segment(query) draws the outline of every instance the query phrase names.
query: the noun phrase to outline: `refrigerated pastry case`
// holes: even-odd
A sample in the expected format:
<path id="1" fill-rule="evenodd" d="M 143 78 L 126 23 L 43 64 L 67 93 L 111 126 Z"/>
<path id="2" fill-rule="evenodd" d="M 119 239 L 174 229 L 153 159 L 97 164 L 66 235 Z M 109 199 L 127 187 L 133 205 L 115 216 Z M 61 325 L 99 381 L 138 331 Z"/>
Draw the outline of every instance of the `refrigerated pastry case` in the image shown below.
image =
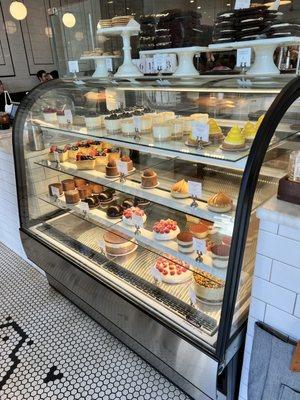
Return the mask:
<path id="1" fill-rule="evenodd" d="M 22 241 L 28 258 L 45 271 L 48 282 L 158 369 L 194 399 L 236 398 L 254 267 L 258 226 L 255 209 L 276 193 L 279 179 L 287 173 L 289 153 L 298 146 L 299 115 L 297 101 L 299 79 L 289 82 L 287 76 L 263 79 L 235 79 L 157 80 L 103 81 L 89 79 L 85 81 L 57 80 L 40 85 L 31 91 L 19 107 L 14 127 L 14 149 Z M 33 143 L 36 130 L 41 136 L 43 145 L 36 150 Z"/>

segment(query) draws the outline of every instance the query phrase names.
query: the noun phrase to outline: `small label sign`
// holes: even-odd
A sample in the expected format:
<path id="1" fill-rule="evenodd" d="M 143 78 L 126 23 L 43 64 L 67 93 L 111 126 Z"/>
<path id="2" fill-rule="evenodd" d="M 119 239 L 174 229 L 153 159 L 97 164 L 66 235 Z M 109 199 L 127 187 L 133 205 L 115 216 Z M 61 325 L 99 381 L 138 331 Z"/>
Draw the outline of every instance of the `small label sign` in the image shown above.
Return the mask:
<path id="1" fill-rule="evenodd" d="M 192 136 L 202 140 L 204 142 L 208 142 L 209 140 L 209 124 L 201 121 L 192 121 Z"/>
<path id="2" fill-rule="evenodd" d="M 202 198 L 202 183 L 193 181 L 188 181 L 188 185 L 189 193 L 190 196 L 195 198 L 200 199 Z"/>
<path id="3" fill-rule="evenodd" d="M 250 6 L 251 0 L 236 0 L 234 9 L 240 9 L 249 8 Z"/>
<path id="4" fill-rule="evenodd" d="M 54 154 L 54 157 L 55 161 L 59 163 L 60 161 L 59 153 L 56 151 L 52 154 Z"/>
<path id="5" fill-rule="evenodd" d="M 104 240 L 99 240 L 98 244 L 100 248 L 102 251 L 103 252 L 105 253 L 105 244 Z"/>
<path id="6" fill-rule="evenodd" d="M 140 116 L 133 116 L 133 120 L 135 128 L 138 132 L 141 132 L 141 120 Z"/>
<path id="7" fill-rule="evenodd" d="M 51 185 L 51 190 L 52 196 L 57 197 L 61 196 L 60 195 L 59 188 L 52 186 Z"/>
<path id="8" fill-rule="evenodd" d="M 237 67 L 250 67 L 251 65 L 251 59 L 252 49 L 250 48 L 240 48 L 242 49 L 237 49 L 237 61 L 236 63 Z"/>
<path id="9" fill-rule="evenodd" d="M 195 305 L 196 305 L 197 301 L 196 293 L 195 292 L 192 286 L 191 288 L 190 286 L 189 291 L 189 296 L 192 304 Z"/>
<path id="10" fill-rule="evenodd" d="M 202 252 L 200 253 L 204 254 L 206 250 L 206 241 L 193 237 L 193 247 L 196 252 Z"/>
<path id="11" fill-rule="evenodd" d="M 89 211 L 89 207 L 88 203 L 84 202 L 80 202 L 79 204 L 79 208 L 82 210 L 80 211 L 87 212 Z"/>
<path id="12" fill-rule="evenodd" d="M 154 66 L 155 70 L 160 71 L 165 70 L 167 67 L 167 55 L 165 54 L 155 54 L 154 57 Z"/>
<path id="13" fill-rule="evenodd" d="M 127 175 L 128 173 L 128 163 L 123 161 L 118 161 L 117 164 L 117 168 L 119 173 L 122 174 Z"/>
<path id="14" fill-rule="evenodd" d="M 152 266 L 150 272 L 153 278 L 154 279 L 158 281 L 158 282 L 162 282 L 162 278 L 160 273 L 155 266 Z"/>
<path id="15" fill-rule="evenodd" d="M 75 73 L 79 72 L 79 64 L 77 60 L 72 60 L 74 61 L 68 61 L 68 65 L 70 73 Z"/>
<path id="16" fill-rule="evenodd" d="M 68 124 L 72 124 L 73 122 L 73 118 L 71 110 L 67 109 L 68 110 L 64 110 L 64 113 Z"/>
<path id="17" fill-rule="evenodd" d="M 143 217 L 139 215 L 135 215 L 135 213 L 132 217 L 132 220 L 135 226 L 139 228 L 142 228 L 144 223 L 143 218 Z"/>

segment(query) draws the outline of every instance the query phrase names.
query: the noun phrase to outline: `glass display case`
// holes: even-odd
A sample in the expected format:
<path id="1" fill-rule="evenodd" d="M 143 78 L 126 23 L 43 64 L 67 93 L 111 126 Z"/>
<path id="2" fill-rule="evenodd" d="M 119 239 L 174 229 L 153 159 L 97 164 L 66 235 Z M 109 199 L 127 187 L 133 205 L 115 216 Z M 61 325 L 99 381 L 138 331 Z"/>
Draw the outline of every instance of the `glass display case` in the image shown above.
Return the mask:
<path id="1" fill-rule="evenodd" d="M 293 98 L 293 89 L 300 81 L 288 82 L 287 76 L 265 79 L 222 79 L 216 78 L 179 81 L 174 80 L 86 81 L 58 80 L 42 84 L 29 93 L 19 107 L 14 128 L 14 146 L 22 240 L 28 257 L 46 272 L 49 283 L 64 294 L 196 399 L 234 398 L 239 371 L 238 365 L 247 318 L 256 248 L 258 225 L 255 209 L 276 193 L 279 179 L 286 175 L 290 151 L 298 145 L 299 105 Z"/>

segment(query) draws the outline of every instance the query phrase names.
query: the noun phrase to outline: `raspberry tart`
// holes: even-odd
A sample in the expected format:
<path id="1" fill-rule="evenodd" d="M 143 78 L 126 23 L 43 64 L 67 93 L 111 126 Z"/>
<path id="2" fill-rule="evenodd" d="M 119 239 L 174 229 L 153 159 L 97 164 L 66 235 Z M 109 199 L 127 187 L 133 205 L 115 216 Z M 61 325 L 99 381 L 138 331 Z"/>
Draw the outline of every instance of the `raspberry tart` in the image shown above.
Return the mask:
<path id="1" fill-rule="evenodd" d="M 177 222 L 171 219 L 166 219 L 168 220 L 161 220 L 156 222 L 153 227 L 154 238 L 157 240 L 170 240 L 175 239 L 180 232 L 180 230 L 177 224 Z"/>
<path id="2" fill-rule="evenodd" d="M 123 222 L 128 225 L 133 226 L 135 225 L 133 220 L 133 216 L 135 215 L 141 217 L 143 221 L 144 224 L 147 218 L 145 212 L 138 207 L 131 207 L 124 210 L 122 218 Z"/>
<path id="3" fill-rule="evenodd" d="M 163 257 L 159 257 L 156 261 L 155 267 L 160 274 L 163 282 L 170 284 L 177 284 L 182 283 L 188 281 L 192 278 L 192 273 L 189 269 L 189 265 L 182 261 L 173 257 L 168 256 L 168 258 Z"/>

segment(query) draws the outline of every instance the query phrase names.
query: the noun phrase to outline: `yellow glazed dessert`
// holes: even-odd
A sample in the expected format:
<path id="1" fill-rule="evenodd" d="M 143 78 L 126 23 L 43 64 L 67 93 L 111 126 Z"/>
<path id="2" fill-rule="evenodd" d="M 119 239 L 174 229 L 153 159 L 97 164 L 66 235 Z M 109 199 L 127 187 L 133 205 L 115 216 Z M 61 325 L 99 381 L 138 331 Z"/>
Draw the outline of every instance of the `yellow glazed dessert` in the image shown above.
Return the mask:
<path id="1" fill-rule="evenodd" d="M 257 131 L 260 126 L 265 116 L 265 114 L 264 114 L 260 116 L 257 121 L 255 125 L 256 129 Z"/>
<path id="2" fill-rule="evenodd" d="M 221 142 L 223 138 L 222 130 L 221 128 L 215 120 L 211 118 L 211 119 L 208 120 L 209 130 L 209 139 L 213 142 Z"/>
<path id="3" fill-rule="evenodd" d="M 249 121 L 247 121 L 242 131 L 242 135 L 243 135 L 246 141 L 253 141 L 257 132 L 257 128 L 256 128 L 255 124 Z"/>
<path id="4" fill-rule="evenodd" d="M 243 149 L 245 146 L 245 139 L 239 127 L 235 125 L 231 128 L 223 142 L 222 147 L 227 150 L 232 150 Z"/>
<path id="5" fill-rule="evenodd" d="M 181 180 L 173 185 L 172 184 L 171 191 L 171 196 L 175 198 L 188 198 L 189 196 L 188 187 L 188 183 L 183 179 Z"/>

